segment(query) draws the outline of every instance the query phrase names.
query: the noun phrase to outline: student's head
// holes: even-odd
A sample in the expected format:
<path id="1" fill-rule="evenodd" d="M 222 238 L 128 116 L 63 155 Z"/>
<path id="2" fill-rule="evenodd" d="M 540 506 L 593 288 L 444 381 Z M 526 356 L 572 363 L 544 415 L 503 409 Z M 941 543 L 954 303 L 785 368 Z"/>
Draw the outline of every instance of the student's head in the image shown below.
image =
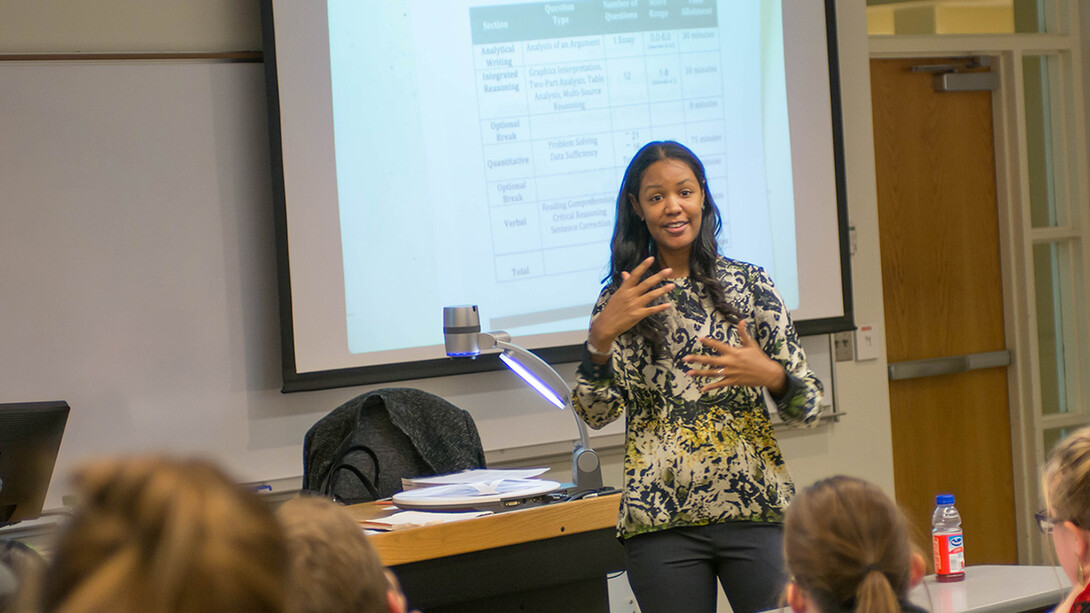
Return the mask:
<path id="1" fill-rule="evenodd" d="M 668 238 L 654 224 L 653 215 L 647 215 L 646 206 L 651 203 L 642 201 L 644 184 L 652 165 L 659 169 L 665 166 L 658 162 L 673 162 L 671 179 L 682 179 L 686 177 L 675 177 L 678 171 L 691 177 L 695 198 L 699 203 L 689 234 L 684 235 L 691 243 L 690 259 L 713 261 L 717 253 L 716 237 L 721 227 L 721 216 L 708 190 L 704 166 L 694 153 L 685 146 L 673 141 L 656 141 L 644 145 L 635 155 L 627 167 L 617 199 L 615 225 L 612 242 L 612 276 L 615 283 L 620 283 L 620 273 L 629 271 L 649 255 L 658 255 L 658 243 Z"/>
<path id="2" fill-rule="evenodd" d="M 79 507 L 59 539 L 43 581 L 42 605 L 45 613 L 199 613 L 204 612 L 281 613 L 284 609 L 287 554 L 281 529 L 272 511 L 259 498 L 237 485 L 217 467 L 204 460 L 141 457 L 99 460 L 84 467 L 74 475 Z"/>
<path id="3" fill-rule="evenodd" d="M 838 476 L 817 482 L 800 493 L 790 504 L 785 519 L 784 546 L 786 563 L 792 579 L 787 588 L 787 601 L 796 612 L 831 613 L 842 611 L 856 611 L 872 613 L 891 613 L 901 610 L 899 602 L 905 601 L 910 588 L 920 581 L 924 572 L 924 559 L 912 549 L 907 521 L 897 505 L 876 486 L 860 479 Z"/>
<path id="4" fill-rule="evenodd" d="M 1083 427 L 1060 441 L 1050 453 L 1043 472 L 1042 485 L 1047 509 L 1045 513 L 1052 525 L 1052 538 L 1058 560 L 1073 584 L 1082 585 L 1090 578 L 1090 427 Z"/>
<path id="5" fill-rule="evenodd" d="M 290 559 L 288 613 L 366 613 L 394 611 L 404 611 L 404 600 L 397 588 L 391 585 L 384 567 L 360 527 L 344 508 L 329 500 L 314 496 L 301 496 L 285 502 L 277 512 L 286 536 Z"/>

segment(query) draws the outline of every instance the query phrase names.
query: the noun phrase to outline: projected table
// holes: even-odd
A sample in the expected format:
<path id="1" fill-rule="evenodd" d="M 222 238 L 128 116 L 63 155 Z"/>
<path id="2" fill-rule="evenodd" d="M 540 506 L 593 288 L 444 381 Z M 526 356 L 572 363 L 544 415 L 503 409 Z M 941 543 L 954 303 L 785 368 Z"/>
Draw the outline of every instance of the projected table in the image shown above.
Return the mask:
<path id="1" fill-rule="evenodd" d="M 725 108 L 719 32 L 715 4 L 691 0 L 655 0 L 650 7 L 628 0 L 595 2 L 543 3 L 478 7 L 470 10 L 478 103 L 497 278 L 498 282 L 597 268 L 611 233 L 616 195 L 625 166 L 638 148 L 650 140 L 677 139 L 689 145 L 705 163 L 710 185 L 725 185 Z M 723 194 L 712 192 L 724 212 Z"/>

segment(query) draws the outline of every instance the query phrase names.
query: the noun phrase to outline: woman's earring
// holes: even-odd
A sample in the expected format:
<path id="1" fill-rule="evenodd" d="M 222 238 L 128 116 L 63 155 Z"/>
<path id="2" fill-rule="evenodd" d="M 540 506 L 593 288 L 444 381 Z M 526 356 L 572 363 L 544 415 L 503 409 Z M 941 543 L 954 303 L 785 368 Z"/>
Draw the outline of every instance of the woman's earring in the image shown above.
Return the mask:
<path id="1" fill-rule="evenodd" d="M 1077 560 L 1077 583 L 1081 586 L 1084 582 L 1084 573 L 1082 565 L 1081 560 Z"/>

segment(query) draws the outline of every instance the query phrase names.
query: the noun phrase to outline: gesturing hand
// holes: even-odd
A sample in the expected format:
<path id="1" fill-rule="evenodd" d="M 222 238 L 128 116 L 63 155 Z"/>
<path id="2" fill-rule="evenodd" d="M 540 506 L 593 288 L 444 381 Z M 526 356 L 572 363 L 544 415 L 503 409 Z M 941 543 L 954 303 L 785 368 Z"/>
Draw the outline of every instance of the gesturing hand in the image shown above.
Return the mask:
<path id="1" fill-rule="evenodd" d="M 703 365 L 705 368 L 688 370 L 688 374 L 695 377 L 718 378 L 719 380 L 708 384 L 701 388 L 702 392 L 734 385 L 768 387 L 774 396 L 784 391 L 787 382 L 786 373 L 782 365 L 768 357 L 757 343 L 748 333 L 746 321 L 741 319 L 737 325 L 741 346 L 737 347 L 706 337 L 699 339 L 703 345 L 715 351 L 718 355 L 691 354 L 683 358 L 685 362 Z"/>
<path id="2" fill-rule="evenodd" d="M 675 284 L 667 283 L 661 287 L 655 288 L 666 279 L 673 269 L 667 268 L 641 281 L 642 277 L 654 262 L 654 257 L 648 257 L 630 272 L 622 272 L 622 282 L 592 323 L 589 338 L 593 346 L 604 349 L 610 346 L 616 337 L 628 330 L 647 316 L 669 309 L 672 305 L 668 302 L 664 304 L 652 305 L 649 304 L 671 290 Z"/>

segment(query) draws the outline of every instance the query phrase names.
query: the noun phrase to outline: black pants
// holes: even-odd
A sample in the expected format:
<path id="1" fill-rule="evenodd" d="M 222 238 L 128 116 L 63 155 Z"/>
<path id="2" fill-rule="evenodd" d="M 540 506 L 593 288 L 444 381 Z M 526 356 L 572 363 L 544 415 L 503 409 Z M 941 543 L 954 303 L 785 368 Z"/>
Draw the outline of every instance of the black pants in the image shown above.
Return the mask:
<path id="1" fill-rule="evenodd" d="M 734 613 L 750 613 L 776 608 L 787 579 L 782 548 L 782 524 L 744 521 L 737 521 L 707 526 L 675 528 L 632 537 L 624 541 L 628 579 L 642 613 L 712 613 L 716 612 L 717 580 L 721 583 Z"/>

